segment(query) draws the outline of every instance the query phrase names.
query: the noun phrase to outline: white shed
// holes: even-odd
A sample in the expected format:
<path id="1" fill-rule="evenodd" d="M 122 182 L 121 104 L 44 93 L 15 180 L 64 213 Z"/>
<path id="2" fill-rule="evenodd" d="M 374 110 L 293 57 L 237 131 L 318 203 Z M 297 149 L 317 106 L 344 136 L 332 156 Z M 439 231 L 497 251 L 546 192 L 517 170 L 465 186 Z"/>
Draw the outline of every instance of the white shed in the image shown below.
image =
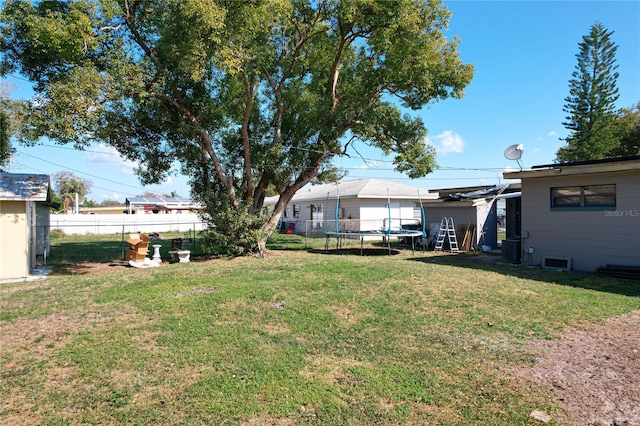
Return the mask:
<path id="1" fill-rule="evenodd" d="M 33 174 L 22 174 L 0 173 L 0 280 L 27 278 L 35 269 L 37 256 L 46 256 L 49 250 L 49 209 L 52 199 L 52 193 L 49 175 Z"/>

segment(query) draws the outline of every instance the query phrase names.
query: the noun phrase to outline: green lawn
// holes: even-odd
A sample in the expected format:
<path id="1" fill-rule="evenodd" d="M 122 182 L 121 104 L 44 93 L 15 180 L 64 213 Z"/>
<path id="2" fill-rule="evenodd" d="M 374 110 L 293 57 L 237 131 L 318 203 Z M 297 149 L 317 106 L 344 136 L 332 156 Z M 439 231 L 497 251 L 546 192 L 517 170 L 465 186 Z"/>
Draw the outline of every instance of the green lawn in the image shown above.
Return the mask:
<path id="1" fill-rule="evenodd" d="M 312 250 L 304 249 L 304 240 L 296 236 L 279 236 L 270 247 L 279 247 L 263 259 L 244 258 L 163 265 L 147 269 L 101 265 L 98 272 L 68 267 L 56 268 L 48 280 L 0 285 L 0 424 L 255 424 L 320 424 L 324 425 L 415 424 L 449 424 L 492 425 L 535 424 L 528 416 L 534 409 L 557 414 L 551 389 L 523 378 L 515 372 L 533 363 L 536 355 L 525 350 L 525 343 L 533 339 L 552 339 L 567 326 L 594 321 L 640 309 L 640 285 L 635 282 L 481 262 L 471 255 L 454 256 L 405 251 L 388 257 L 384 248 L 370 247 L 369 256 L 323 252 L 324 241 L 314 241 Z"/>

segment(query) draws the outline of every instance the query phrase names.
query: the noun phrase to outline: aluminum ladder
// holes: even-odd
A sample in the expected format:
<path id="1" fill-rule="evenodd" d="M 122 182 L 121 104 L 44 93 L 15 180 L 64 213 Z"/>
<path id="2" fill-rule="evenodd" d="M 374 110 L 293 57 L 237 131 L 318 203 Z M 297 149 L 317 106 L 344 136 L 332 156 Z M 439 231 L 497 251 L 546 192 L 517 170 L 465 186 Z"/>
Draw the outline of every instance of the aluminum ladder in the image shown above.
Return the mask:
<path id="1" fill-rule="evenodd" d="M 435 251 L 442 251 L 444 245 L 445 239 L 448 240 L 450 252 L 455 254 L 459 253 L 459 249 L 455 229 L 454 222 L 452 217 L 444 217 L 441 221 L 440 228 L 436 240 Z"/>

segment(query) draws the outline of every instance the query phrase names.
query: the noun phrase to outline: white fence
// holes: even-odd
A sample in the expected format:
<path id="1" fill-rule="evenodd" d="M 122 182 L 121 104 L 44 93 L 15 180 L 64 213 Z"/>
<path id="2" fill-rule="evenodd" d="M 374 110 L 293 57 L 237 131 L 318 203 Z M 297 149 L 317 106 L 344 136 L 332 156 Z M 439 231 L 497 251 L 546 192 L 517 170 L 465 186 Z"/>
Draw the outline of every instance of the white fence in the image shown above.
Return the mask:
<path id="1" fill-rule="evenodd" d="M 181 214 L 92 214 L 88 215 L 66 214 L 56 214 L 50 216 L 50 229 L 61 229 L 66 235 L 99 235 L 121 233 L 141 233 L 168 232 L 172 231 L 185 232 L 190 230 L 197 231 L 205 229 L 206 225 L 200 218 L 198 214 L 189 213 Z"/>

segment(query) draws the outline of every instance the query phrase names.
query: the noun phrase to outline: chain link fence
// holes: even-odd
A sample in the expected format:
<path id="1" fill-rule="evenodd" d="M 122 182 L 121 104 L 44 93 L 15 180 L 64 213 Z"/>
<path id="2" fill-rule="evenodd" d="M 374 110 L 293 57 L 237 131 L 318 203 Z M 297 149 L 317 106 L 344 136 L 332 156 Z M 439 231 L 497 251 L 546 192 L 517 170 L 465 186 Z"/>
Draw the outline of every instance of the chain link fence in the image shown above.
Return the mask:
<path id="1" fill-rule="evenodd" d="M 200 249 L 199 240 L 200 232 L 207 227 L 203 222 L 180 223 L 180 226 L 162 227 L 155 222 L 146 222 L 139 221 L 133 225 L 121 224 L 117 226 L 112 223 L 106 224 L 92 224 L 91 233 L 87 229 L 86 224 L 65 224 L 64 229 L 53 226 L 37 226 L 36 233 L 38 237 L 36 255 L 36 265 L 93 262 L 110 262 L 121 261 L 125 259 L 125 253 L 129 245 L 126 241 L 134 234 L 144 234 L 150 237 L 149 252 L 148 258 L 154 254 L 155 245 L 163 261 L 170 259 L 169 251 L 174 249 L 176 244 L 180 244 L 183 249 L 195 253 Z"/>

